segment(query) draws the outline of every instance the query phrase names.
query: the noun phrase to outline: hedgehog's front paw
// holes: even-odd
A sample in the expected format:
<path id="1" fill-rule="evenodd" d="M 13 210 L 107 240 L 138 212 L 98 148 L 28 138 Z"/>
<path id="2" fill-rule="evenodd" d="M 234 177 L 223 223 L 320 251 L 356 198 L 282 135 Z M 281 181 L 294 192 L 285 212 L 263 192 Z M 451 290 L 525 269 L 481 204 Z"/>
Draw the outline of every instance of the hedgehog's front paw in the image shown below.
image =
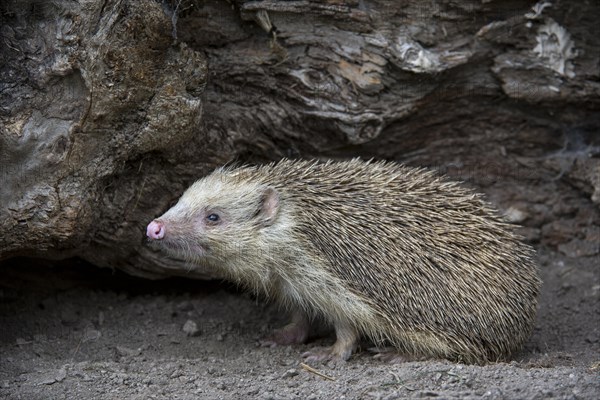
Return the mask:
<path id="1" fill-rule="evenodd" d="M 357 341 L 358 337 L 354 330 L 348 328 L 346 329 L 340 326 L 336 326 L 337 339 L 332 347 L 317 347 L 302 354 L 303 359 L 308 362 L 315 361 L 319 362 L 333 360 L 340 360 L 344 361 L 348 360 L 356 348 Z"/>
<path id="2" fill-rule="evenodd" d="M 333 346 L 331 347 L 315 347 L 308 351 L 303 353 L 301 356 L 305 362 L 324 362 L 330 360 L 334 358 L 332 351 Z"/>
<path id="3" fill-rule="evenodd" d="M 316 348 L 310 351 L 303 353 L 302 357 L 308 362 L 320 362 L 330 360 L 341 360 L 346 361 L 357 348 L 358 337 L 358 333 L 349 323 L 339 322 L 334 325 L 337 339 L 333 346 L 326 348 Z"/>
<path id="4" fill-rule="evenodd" d="M 314 362 L 318 363 L 330 361 L 345 361 L 349 359 L 354 350 L 353 346 L 338 346 L 338 342 L 330 347 L 316 347 L 302 354 L 302 358 L 303 358 L 305 362 Z"/>
<path id="5" fill-rule="evenodd" d="M 333 346 L 324 350 L 324 351 L 315 350 L 304 353 L 303 356 L 307 361 L 321 361 L 333 359 L 346 361 L 356 349 L 359 337 L 355 328 L 351 324 L 341 321 L 334 324 L 337 339 Z"/>
<path id="6" fill-rule="evenodd" d="M 284 345 L 301 344 L 305 342 L 308 336 L 310 324 L 307 318 L 303 314 L 295 313 L 291 322 L 282 328 L 276 330 L 268 336 L 258 341 L 262 347 L 274 347 L 278 345 Z"/>

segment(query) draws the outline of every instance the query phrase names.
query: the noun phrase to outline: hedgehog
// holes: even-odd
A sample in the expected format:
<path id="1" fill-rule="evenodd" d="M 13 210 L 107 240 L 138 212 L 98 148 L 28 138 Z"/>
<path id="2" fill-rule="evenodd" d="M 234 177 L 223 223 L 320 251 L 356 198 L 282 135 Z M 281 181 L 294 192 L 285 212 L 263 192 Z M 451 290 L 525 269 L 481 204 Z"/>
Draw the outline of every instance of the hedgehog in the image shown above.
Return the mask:
<path id="1" fill-rule="evenodd" d="M 274 332 L 264 343 L 286 345 L 306 342 L 312 320 L 325 321 L 335 329 L 336 340 L 332 347 L 303 354 L 309 360 L 349 359 L 361 339 L 369 339 L 378 346 L 391 345 L 398 353 L 413 357 L 442 358 L 458 362 L 481 364 L 506 360 L 525 343 L 531 332 L 535 317 L 540 283 L 533 250 L 480 194 L 435 172 L 387 161 L 314 161 L 286 159 L 261 166 L 222 167 L 190 186 L 174 206 L 147 226 L 146 235 L 151 244 L 173 256 L 207 268 L 213 268 L 232 281 L 277 302 L 292 313 L 291 323 Z"/>

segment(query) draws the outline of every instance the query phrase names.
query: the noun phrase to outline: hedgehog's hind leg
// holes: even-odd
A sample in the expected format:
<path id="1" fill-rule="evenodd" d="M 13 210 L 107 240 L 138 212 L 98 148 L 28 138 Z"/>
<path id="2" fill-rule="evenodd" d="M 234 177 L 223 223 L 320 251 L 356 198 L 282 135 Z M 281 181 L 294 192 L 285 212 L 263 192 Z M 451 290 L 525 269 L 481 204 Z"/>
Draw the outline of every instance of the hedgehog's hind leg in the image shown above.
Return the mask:
<path id="1" fill-rule="evenodd" d="M 356 329 L 347 323 L 339 323 L 335 323 L 336 341 L 333 346 L 325 348 L 315 348 L 302 354 L 302 357 L 308 362 L 324 361 L 330 359 L 347 360 L 356 349 L 359 337 L 359 335 Z"/>

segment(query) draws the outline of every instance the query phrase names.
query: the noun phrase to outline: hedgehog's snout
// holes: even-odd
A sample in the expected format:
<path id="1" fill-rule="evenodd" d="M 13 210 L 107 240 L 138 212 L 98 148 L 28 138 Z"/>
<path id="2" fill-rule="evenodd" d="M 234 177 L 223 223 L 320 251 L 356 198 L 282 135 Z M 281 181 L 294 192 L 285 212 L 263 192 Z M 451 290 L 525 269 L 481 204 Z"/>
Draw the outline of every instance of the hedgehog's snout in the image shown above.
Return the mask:
<path id="1" fill-rule="evenodd" d="M 149 223 L 147 227 L 146 234 L 149 240 L 160 240 L 164 238 L 165 234 L 165 226 L 163 222 L 159 220 L 153 220 L 153 221 Z"/>

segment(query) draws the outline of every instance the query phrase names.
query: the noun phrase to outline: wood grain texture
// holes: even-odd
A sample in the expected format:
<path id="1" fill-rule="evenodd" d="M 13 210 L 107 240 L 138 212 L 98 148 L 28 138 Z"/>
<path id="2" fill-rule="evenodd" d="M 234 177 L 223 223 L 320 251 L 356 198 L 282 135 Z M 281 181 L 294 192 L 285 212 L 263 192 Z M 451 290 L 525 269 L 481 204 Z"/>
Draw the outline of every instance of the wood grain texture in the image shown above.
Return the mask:
<path id="1" fill-rule="evenodd" d="M 151 0 L 59 1 L 48 2 L 8 0 L 0 6 L 0 260 L 23 254 L 56 259 L 78 255 L 96 264 L 150 277 L 177 274 L 207 276 L 208 271 L 199 271 L 150 251 L 142 242 L 146 223 L 166 209 L 194 179 L 227 162 L 263 162 L 284 157 L 321 158 L 374 157 L 433 167 L 483 190 L 509 217 L 526 226 L 522 231 L 531 241 L 558 247 L 565 253 L 598 255 L 600 187 L 600 59 L 599 4 L 587 1 L 540 3 L 525 1 L 443 1 L 439 2 L 337 0 L 274 1 L 208 0 L 156 2 Z"/>

